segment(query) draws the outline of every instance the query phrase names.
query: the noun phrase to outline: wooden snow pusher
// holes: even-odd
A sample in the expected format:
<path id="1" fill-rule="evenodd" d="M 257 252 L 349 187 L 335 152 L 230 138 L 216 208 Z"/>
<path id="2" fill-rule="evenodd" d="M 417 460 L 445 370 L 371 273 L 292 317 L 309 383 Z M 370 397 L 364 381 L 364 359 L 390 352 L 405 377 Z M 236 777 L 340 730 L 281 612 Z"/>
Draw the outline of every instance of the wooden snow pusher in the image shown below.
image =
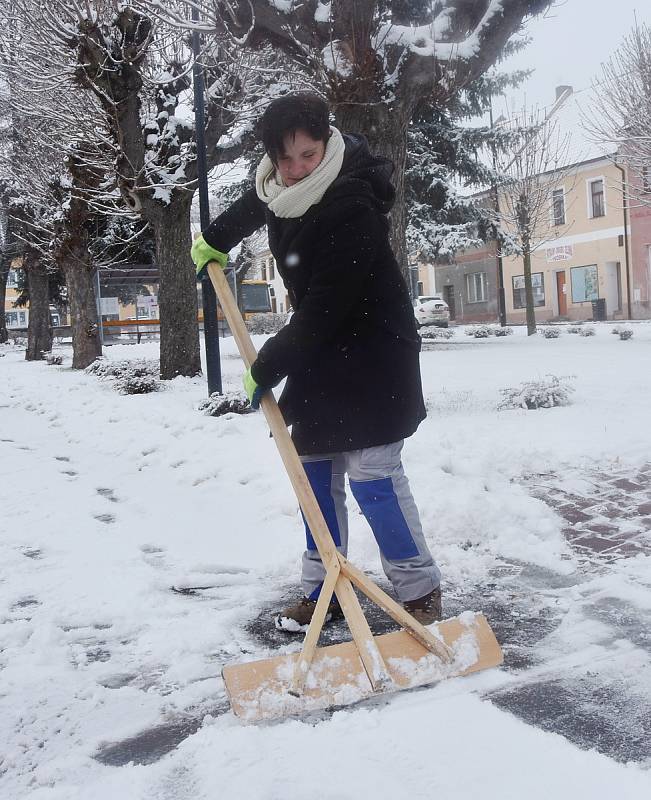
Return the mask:
<path id="1" fill-rule="evenodd" d="M 272 392 L 266 392 L 261 398 L 261 407 L 326 570 L 326 577 L 300 653 L 234 665 L 225 666 L 222 672 L 230 702 L 235 714 L 250 722 L 303 714 L 318 709 L 345 706 L 375 695 L 433 683 L 445 678 L 463 675 L 499 665 L 503 659 L 502 651 L 485 616 L 466 611 L 458 617 L 425 627 L 338 552 Z M 257 354 L 223 272 L 217 262 L 210 262 L 207 270 L 245 366 L 250 367 Z M 354 640 L 318 649 L 317 644 L 334 591 Z M 353 586 L 362 592 L 404 628 L 375 638 L 372 634 Z"/>

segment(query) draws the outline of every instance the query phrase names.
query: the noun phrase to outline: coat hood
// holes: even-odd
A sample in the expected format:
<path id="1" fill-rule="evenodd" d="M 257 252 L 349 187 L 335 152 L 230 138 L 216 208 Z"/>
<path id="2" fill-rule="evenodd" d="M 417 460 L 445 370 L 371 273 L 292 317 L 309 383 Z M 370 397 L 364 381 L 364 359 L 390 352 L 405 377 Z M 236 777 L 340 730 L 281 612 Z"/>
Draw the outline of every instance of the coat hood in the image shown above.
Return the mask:
<path id="1" fill-rule="evenodd" d="M 388 213 L 394 204 L 395 190 L 390 180 L 394 169 L 392 162 L 386 158 L 372 155 L 366 139 L 362 134 L 344 134 L 345 150 L 341 171 L 327 192 L 328 199 L 340 199 L 344 196 L 359 195 L 371 199 L 377 210 L 384 214 Z"/>

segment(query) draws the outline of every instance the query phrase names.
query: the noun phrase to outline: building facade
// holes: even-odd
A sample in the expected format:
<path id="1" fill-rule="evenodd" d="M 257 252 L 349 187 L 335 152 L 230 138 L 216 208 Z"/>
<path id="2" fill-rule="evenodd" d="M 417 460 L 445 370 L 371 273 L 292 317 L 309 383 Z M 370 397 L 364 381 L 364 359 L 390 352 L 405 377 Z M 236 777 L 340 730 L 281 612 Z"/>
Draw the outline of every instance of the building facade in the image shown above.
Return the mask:
<path id="1" fill-rule="evenodd" d="M 562 177 L 550 194 L 549 213 L 536 237 L 540 243 L 530 256 L 536 317 L 539 322 L 589 320 L 599 316 L 611 320 L 651 318 L 651 182 L 648 190 L 650 202 L 646 203 L 642 178 L 637 179 L 610 157 L 602 156 L 578 163 Z M 498 287 L 499 255 L 493 242 L 479 248 L 458 253 L 451 261 L 419 266 L 419 278 L 424 294 L 440 294 L 450 307 L 451 319 L 459 323 L 495 321 L 498 317 Z M 523 258 L 519 256 L 505 256 L 501 258 L 507 323 L 524 324 L 526 319 Z M 624 200 L 622 188 L 625 182 L 634 185 L 642 201 Z M 503 194 L 498 202 L 506 203 Z"/>

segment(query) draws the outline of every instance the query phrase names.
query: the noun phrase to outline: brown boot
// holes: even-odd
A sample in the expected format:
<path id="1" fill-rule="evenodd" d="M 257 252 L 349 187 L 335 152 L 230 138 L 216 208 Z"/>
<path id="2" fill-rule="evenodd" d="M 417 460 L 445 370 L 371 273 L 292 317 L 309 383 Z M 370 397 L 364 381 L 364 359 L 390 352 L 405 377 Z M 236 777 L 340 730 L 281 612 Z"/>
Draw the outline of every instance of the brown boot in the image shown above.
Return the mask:
<path id="1" fill-rule="evenodd" d="M 404 608 L 419 622 L 423 625 L 429 625 L 442 619 L 441 589 L 438 587 L 431 592 L 420 598 L 403 603 Z"/>
<path id="2" fill-rule="evenodd" d="M 301 633 L 306 631 L 313 616 L 317 601 L 304 597 L 298 603 L 283 610 L 275 618 L 275 627 L 279 630 L 291 633 Z M 324 624 L 343 616 L 341 609 L 334 596 L 328 607 Z"/>

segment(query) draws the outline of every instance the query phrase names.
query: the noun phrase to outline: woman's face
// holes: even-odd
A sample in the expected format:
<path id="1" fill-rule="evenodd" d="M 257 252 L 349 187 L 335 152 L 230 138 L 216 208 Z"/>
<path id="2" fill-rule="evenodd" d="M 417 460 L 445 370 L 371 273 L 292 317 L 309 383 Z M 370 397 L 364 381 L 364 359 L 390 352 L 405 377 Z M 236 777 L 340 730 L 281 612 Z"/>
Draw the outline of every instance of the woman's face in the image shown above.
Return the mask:
<path id="1" fill-rule="evenodd" d="M 312 139 L 310 135 L 303 130 L 299 129 L 293 134 L 288 134 L 283 141 L 284 152 L 278 154 L 278 162 L 276 166 L 284 185 L 289 187 L 295 184 L 312 173 L 321 162 L 325 153 L 325 145 L 323 141 Z"/>

